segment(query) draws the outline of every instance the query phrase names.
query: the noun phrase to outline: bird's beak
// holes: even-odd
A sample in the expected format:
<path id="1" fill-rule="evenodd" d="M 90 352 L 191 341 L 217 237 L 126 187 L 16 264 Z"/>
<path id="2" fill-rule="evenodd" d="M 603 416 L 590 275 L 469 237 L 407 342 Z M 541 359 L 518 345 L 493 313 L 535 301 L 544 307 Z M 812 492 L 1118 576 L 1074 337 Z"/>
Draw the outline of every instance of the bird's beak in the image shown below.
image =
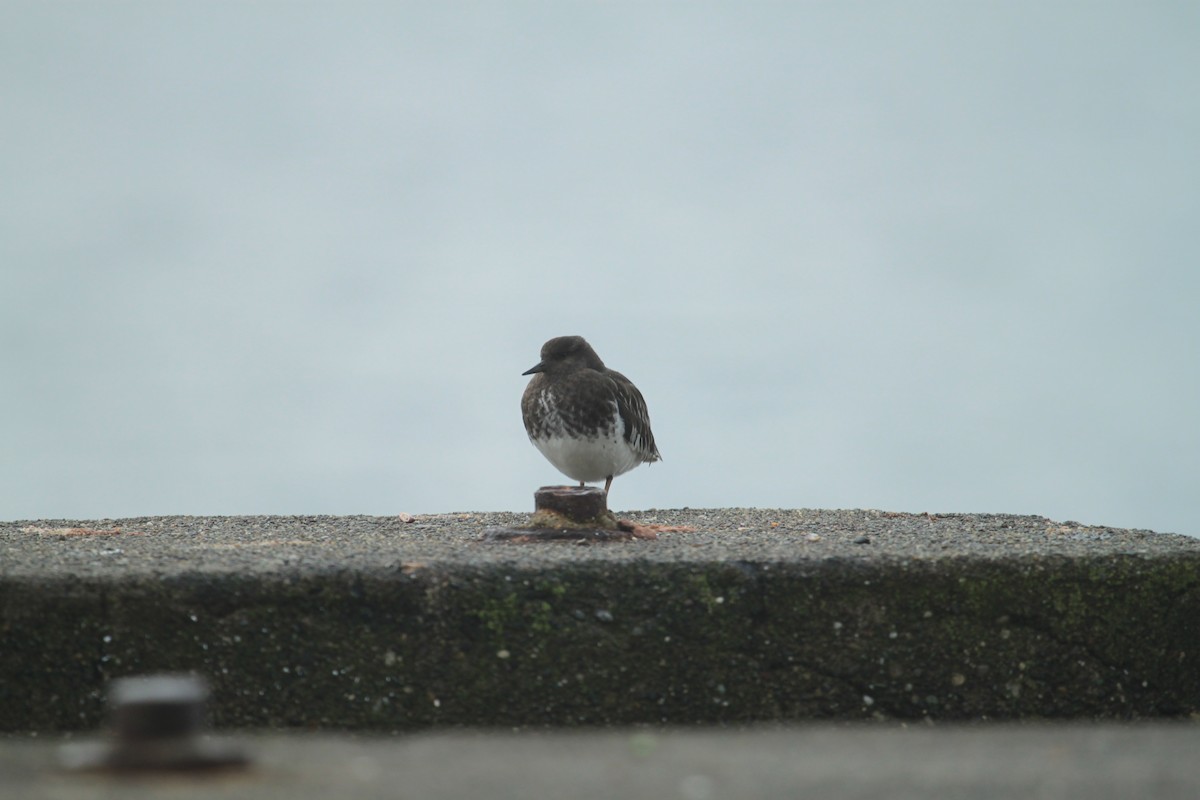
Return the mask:
<path id="1" fill-rule="evenodd" d="M 533 367 L 522 373 L 522 375 L 531 375 L 536 373 L 540 373 L 545 371 L 545 362 L 540 362 Z"/>

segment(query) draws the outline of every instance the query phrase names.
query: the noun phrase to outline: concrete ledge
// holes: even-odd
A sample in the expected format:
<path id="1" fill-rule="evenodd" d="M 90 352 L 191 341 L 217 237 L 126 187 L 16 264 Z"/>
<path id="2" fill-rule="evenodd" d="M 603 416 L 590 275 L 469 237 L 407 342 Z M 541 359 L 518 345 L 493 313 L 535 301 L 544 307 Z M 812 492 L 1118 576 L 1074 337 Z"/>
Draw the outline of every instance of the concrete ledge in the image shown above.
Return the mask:
<path id="1" fill-rule="evenodd" d="M 76 730 L 100 723 L 104 682 L 115 676 L 158 670 L 198 670 L 214 684 L 215 722 L 223 726 L 327 726 L 395 730 L 441 725 L 499 726 L 780 721 L 826 718 L 972 719 L 1177 717 L 1200 713 L 1200 539 L 999 515 L 907 515 L 876 511 L 731 510 L 652 511 L 630 516 L 641 522 L 695 526 L 696 533 L 663 533 L 658 540 L 596 546 L 495 544 L 479 541 L 485 527 L 519 524 L 522 515 L 482 514 L 422 517 L 411 523 L 380 517 L 225 517 L 0 523 L 0 728 L 11 731 Z"/>

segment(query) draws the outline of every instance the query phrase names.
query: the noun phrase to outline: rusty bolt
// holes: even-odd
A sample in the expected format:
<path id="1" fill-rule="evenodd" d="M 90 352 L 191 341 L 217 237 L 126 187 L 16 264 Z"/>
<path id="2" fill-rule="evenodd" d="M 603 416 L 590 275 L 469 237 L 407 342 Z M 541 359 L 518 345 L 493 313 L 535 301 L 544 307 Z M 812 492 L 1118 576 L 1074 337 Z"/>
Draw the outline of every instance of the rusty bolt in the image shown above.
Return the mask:
<path id="1" fill-rule="evenodd" d="M 535 493 L 535 510 L 540 511 L 547 511 L 560 514 L 573 522 L 584 522 L 598 518 L 607 511 L 606 494 L 602 489 L 595 487 L 574 487 L 551 486 L 539 488 Z"/>

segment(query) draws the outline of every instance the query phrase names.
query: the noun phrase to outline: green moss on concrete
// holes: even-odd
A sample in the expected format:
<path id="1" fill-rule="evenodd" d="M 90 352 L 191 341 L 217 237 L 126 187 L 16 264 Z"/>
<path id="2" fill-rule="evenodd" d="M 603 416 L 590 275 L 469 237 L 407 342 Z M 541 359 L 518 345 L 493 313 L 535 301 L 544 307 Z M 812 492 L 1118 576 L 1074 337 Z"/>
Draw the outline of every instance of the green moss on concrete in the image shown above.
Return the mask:
<path id="1" fill-rule="evenodd" d="M 100 719 L 103 683 L 114 676 L 157 670 L 196 669 L 214 684 L 218 725 L 408 729 L 434 725 L 530 725 L 734 722 L 823 718 L 979 718 L 1187 716 L 1200 709 L 1200 558 L 941 562 L 835 560 L 813 563 L 581 563 L 563 568 L 431 568 L 255 577 L 196 575 L 124 582 L 8 581 L 0 587 L 0 720 L 7 731 L 93 728 Z"/>

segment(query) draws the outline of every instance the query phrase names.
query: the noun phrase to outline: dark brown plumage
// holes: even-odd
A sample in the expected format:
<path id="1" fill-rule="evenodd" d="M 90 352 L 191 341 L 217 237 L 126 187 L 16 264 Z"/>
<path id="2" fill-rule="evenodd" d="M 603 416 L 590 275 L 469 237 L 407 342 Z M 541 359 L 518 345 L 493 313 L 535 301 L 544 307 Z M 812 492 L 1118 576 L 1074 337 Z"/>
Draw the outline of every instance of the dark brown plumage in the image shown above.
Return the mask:
<path id="1" fill-rule="evenodd" d="M 661 460 L 651 429 L 647 407 L 639 389 L 621 373 L 607 368 L 584 338 L 577 336 L 565 336 L 548 340 L 541 349 L 541 361 L 523 374 L 533 376 L 522 397 L 522 415 L 529 438 L 556 468 L 582 485 L 586 482 L 604 480 L 606 493 L 614 477 L 645 463 Z"/>

